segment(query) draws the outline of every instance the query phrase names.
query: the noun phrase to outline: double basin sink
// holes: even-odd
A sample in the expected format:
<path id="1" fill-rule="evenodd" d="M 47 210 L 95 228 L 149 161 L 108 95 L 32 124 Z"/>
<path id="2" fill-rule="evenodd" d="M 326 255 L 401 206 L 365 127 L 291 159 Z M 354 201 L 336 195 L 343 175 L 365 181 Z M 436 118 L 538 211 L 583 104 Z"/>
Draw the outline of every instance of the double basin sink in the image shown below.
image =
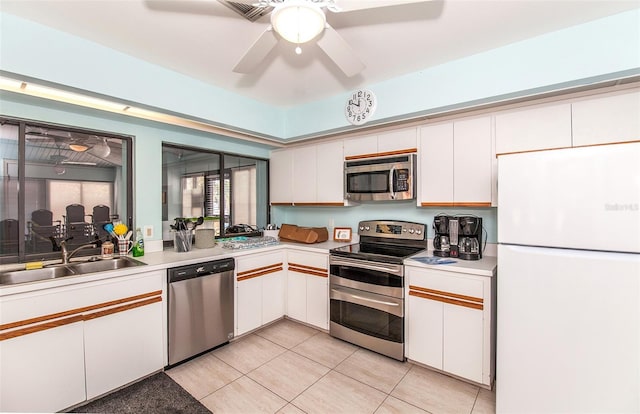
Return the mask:
<path id="1" fill-rule="evenodd" d="M 146 264 L 128 257 L 118 257 L 111 259 L 106 259 L 92 260 L 81 262 L 73 262 L 66 264 L 62 264 L 48 265 L 39 269 L 11 271 L 0 273 L 0 285 L 10 285 L 52 279 L 69 276 L 115 270 L 132 267 L 140 266 Z"/>

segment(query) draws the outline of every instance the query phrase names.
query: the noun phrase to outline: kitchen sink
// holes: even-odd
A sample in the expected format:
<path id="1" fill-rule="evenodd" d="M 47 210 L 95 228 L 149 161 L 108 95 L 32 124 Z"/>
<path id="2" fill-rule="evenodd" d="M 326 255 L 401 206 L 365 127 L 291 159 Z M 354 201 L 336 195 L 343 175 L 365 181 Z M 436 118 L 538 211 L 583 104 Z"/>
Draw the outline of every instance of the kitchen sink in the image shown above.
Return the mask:
<path id="1" fill-rule="evenodd" d="M 49 265 L 40 269 L 11 271 L 0 273 L 0 285 L 10 285 L 38 281 L 59 278 L 74 275 L 79 275 L 133 267 L 145 265 L 146 264 L 137 260 L 126 257 L 118 257 L 118 258 L 79 262 L 74 262 L 67 264 L 63 264 Z"/>
<path id="2" fill-rule="evenodd" d="M 76 274 L 82 274 L 114 270 L 145 265 L 145 263 L 126 257 L 119 257 L 117 258 L 94 261 L 81 262 L 71 263 L 66 266 Z"/>

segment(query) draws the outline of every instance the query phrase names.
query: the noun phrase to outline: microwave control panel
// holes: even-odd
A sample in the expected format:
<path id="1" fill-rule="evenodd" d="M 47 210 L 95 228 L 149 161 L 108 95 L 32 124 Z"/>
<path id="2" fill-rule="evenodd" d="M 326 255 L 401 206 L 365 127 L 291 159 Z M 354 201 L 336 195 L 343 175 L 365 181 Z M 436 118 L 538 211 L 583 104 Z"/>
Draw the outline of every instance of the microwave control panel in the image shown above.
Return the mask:
<path id="1" fill-rule="evenodd" d="M 410 187 L 409 182 L 410 178 L 409 169 L 399 169 L 394 171 L 394 178 L 393 176 L 394 187 L 393 192 L 402 192 L 409 191 Z"/>

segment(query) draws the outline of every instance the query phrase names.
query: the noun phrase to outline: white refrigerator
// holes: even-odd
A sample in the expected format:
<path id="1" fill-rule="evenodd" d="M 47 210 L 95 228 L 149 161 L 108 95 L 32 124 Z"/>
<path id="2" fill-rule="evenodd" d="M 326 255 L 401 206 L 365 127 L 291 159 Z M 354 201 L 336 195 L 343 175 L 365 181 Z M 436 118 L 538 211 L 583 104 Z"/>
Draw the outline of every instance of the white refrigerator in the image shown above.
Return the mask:
<path id="1" fill-rule="evenodd" d="M 640 413 L 640 142 L 503 155 L 498 158 L 498 238 L 496 413 Z"/>

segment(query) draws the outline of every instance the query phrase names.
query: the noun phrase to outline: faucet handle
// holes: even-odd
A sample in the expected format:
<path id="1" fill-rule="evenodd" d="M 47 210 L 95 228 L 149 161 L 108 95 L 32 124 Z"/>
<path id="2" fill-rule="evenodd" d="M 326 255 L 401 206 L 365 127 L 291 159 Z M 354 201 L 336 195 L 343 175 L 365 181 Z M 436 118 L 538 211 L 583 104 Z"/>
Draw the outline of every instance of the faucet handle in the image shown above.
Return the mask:
<path id="1" fill-rule="evenodd" d="M 61 251 L 61 246 L 53 236 L 50 236 L 49 238 L 52 244 L 52 251 L 57 252 L 57 251 Z"/>

